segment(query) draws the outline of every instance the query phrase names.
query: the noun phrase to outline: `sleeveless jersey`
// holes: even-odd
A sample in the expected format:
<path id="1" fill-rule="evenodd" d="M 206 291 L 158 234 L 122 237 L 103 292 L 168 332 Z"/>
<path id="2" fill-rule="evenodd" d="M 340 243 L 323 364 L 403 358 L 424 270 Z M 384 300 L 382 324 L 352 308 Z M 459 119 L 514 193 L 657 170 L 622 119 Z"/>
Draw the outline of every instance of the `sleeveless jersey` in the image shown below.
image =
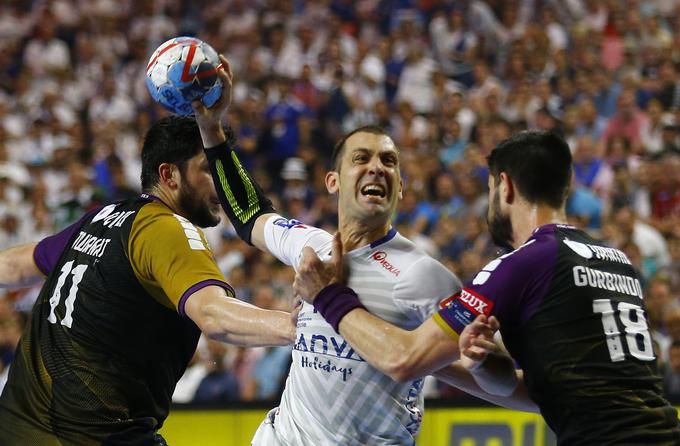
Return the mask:
<path id="1" fill-rule="evenodd" d="M 645 315 L 642 290 L 634 267 L 622 251 L 602 245 L 573 226 L 552 224 L 538 227 L 524 245 L 486 265 L 458 295 L 441 303 L 442 308 L 434 318 L 442 327 L 458 333 L 479 314 L 496 315 L 500 322 L 502 337 L 510 353 L 524 370 L 526 383 L 532 398 L 538 405 L 546 421 L 556 434 L 560 445 L 680 444 L 680 430 L 676 411 L 662 396 L 661 380 L 657 370 L 654 350 Z"/>
<path id="2" fill-rule="evenodd" d="M 194 292 L 204 286 L 215 285 L 230 289 L 216 265 L 201 231 L 157 200 L 144 195 L 90 213 L 66 230 L 39 243 L 34 252 L 35 264 L 47 276 L 20 344 L 0 401 L 0 442 L 3 446 L 48 445 L 155 445 L 156 432 L 167 416 L 173 390 L 195 350 L 200 331 L 190 319 L 182 315 L 183 303 Z"/>
<path id="3" fill-rule="evenodd" d="M 279 436 L 288 444 L 297 446 L 364 445 L 411 445 L 420 427 L 423 413 L 422 379 L 399 384 L 363 360 L 335 330 L 306 302 L 299 315 L 290 371 L 274 425 Z M 462 286 L 457 278 L 440 263 L 418 250 L 413 243 L 392 230 L 383 238 L 346 254 L 350 272 L 348 283 L 357 293 L 361 301 L 370 312 L 405 329 L 414 329 L 432 315 L 441 299 L 459 291 Z M 312 246 L 323 261 L 331 256 L 332 236 L 325 231 L 278 217 L 271 217 L 264 228 L 268 250 L 283 262 L 297 269 L 304 246 Z"/>

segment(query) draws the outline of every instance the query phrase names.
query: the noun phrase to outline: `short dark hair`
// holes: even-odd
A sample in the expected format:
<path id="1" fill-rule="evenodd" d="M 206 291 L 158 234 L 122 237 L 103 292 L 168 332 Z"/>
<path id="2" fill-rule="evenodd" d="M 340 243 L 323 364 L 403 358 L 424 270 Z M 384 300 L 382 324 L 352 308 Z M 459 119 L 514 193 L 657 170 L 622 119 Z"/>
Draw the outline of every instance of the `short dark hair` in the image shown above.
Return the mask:
<path id="1" fill-rule="evenodd" d="M 340 167 L 339 161 L 342 157 L 346 142 L 352 135 L 359 133 L 368 133 L 389 136 L 387 132 L 382 127 L 375 125 L 365 125 L 355 129 L 348 133 L 339 140 L 334 147 L 331 156 L 331 169 L 338 172 Z"/>
<path id="2" fill-rule="evenodd" d="M 562 207 L 567 198 L 572 174 L 572 158 L 570 150 L 565 140 L 553 132 L 532 130 L 519 132 L 498 144 L 488 157 L 489 172 L 498 184 L 501 172 L 505 172 L 514 182 L 522 195 L 530 202 L 535 203 L 547 204 L 556 208 Z"/>
<path id="3" fill-rule="evenodd" d="M 171 163 L 177 165 L 181 174 L 185 172 L 186 164 L 188 160 L 198 154 L 202 149 L 202 142 L 198 125 L 193 117 L 170 116 L 161 119 L 154 123 L 145 135 L 141 156 L 142 161 L 141 184 L 143 192 L 149 192 L 159 181 L 158 167 L 163 163 Z"/>

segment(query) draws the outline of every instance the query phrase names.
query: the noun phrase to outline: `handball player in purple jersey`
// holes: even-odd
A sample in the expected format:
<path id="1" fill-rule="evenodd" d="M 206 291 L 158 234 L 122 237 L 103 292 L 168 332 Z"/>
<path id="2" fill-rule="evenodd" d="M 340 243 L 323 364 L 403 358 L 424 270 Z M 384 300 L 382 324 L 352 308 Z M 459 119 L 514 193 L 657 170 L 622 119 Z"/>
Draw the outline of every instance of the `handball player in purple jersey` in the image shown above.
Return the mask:
<path id="1" fill-rule="evenodd" d="M 605 246 L 574 226 L 567 224 L 565 208 L 572 172 L 571 152 L 563 139 L 549 132 L 524 131 L 500 143 L 489 156 L 489 231 L 497 244 L 515 249 L 487 264 L 460 293 L 442 301 L 438 313 L 413 331 L 400 330 L 361 308 L 353 291 L 342 284 L 342 246 L 337 238 L 331 263 L 322 263 L 312 252 L 307 250 L 295 281 L 295 291 L 338 327 L 340 333 L 361 356 L 380 370 L 389 370 L 399 380 L 436 371 L 441 365 L 458 357 L 461 350 L 477 362 L 476 380 L 492 386 L 495 379 L 493 370 L 484 366 L 488 353 L 497 350 L 492 334 L 499 326 L 506 348 L 523 370 L 525 386 L 561 445 L 680 445 L 680 426 L 676 411 L 663 396 L 639 278 L 624 252 Z"/>

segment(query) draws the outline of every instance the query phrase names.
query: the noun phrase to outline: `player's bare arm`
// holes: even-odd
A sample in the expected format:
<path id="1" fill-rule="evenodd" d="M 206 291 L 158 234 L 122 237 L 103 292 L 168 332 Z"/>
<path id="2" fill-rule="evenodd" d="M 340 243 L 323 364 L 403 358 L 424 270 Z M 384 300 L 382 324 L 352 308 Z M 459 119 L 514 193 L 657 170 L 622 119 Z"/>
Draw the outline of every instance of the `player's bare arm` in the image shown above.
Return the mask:
<path id="1" fill-rule="evenodd" d="M 258 346 L 287 345 L 293 343 L 295 336 L 295 313 L 291 318 L 291 313 L 280 311 L 267 310 L 251 305 L 228 295 L 223 288 L 216 286 L 207 286 L 197 291 L 186 301 L 185 312 L 199 327 L 206 335 L 212 339 L 243 346 Z"/>
<path id="2" fill-rule="evenodd" d="M 502 396 L 491 394 L 483 389 L 478 383 L 474 376 L 465 368 L 459 360 L 431 374 L 438 379 L 450 385 L 463 390 L 469 394 L 500 406 L 515 410 L 538 413 L 539 409 L 533 400 L 529 397 L 527 388 L 523 383 L 523 371 L 520 369 L 515 370 L 516 377 L 518 384 L 513 392 L 507 396 Z"/>
<path id="3" fill-rule="evenodd" d="M 515 369 L 513 360 L 507 352 L 495 342 L 494 337 L 500 327 L 498 320 L 494 316 L 488 317 L 482 313 L 472 323 L 467 325 L 461 334 L 459 340 L 459 348 L 462 353 L 460 364 L 469 371 L 479 386 L 487 393 L 491 395 L 508 396 L 512 395 L 520 384 Z"/>
<path id="4" fill-rule="evenodd" d="M 0 288 L 7 288 L 29 286 L 37 283 L 42 279 L 43 275 L 36 265 L 33 256 L 36 245 L 36 243 L 33 243 L 10 248 L 0 252 Z"/>
<path id="5" fill-rule="evenodd" d="M 342 302 L 342 296 L 338 295 L 327 299 L 328 307 L 324 315 L 332 325 L 336 324 L 341 334 L 363 358 L 397 381 L 403 381 L 429 374 L 446 366 L 461 357 L 457 334 L 446 332 L 431 318 L 415 330 L 409 331 L 397 327 L 371 314 L 359 305 L 347 312 L 348 303 Z M 478 320 L 463 332 L 464 346 L 473 357 L 467 359 L 465 364 L 483 377 L 482 384 L 486 378 L 500 378 L 493 384 L 487 384 L 487 389 L 502 395 L 511 395 L 517 386 L 514 367 L 510 361 L 494 352 L 494 359 L 485 365 L 492 347 L 488 343 L 498 328 L 497 321 L 492 325 L 485 320 Z M 333 254 L 330 262 L 322 262 L 311 249 L 305 249 L 300 267 L 294 283 L 294 290 L 300 297 L 313 304 L 318 294 L 330 284 L 341 282 L 344 272 L 342 257 L 342 245 L 340 237 L 337 233 L 333 242 Z M 341 319 L 333 320 L 341 314 Z"/>

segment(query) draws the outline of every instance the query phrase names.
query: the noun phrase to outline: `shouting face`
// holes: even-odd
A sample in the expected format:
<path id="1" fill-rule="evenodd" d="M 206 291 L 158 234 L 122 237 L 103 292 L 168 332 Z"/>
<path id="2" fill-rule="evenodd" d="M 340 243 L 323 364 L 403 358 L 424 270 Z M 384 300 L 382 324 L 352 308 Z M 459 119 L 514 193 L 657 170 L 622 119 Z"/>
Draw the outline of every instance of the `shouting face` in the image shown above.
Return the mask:
<path id="1" fill-rule="evenodd" d="M 327 173 L 326 184 L 329 192 L 339 194 L 339 212 L 344 218 L 357 221 L 363 224 L 383 224 L 389 221 L 396 208 L 398 201 L 402 195 L 402 182 L 399 169 L 399 159 L 397 150 L 391 138 L 386 135 L 366 132 L 358 132 L 347 139 L 336 171 Z"/>

